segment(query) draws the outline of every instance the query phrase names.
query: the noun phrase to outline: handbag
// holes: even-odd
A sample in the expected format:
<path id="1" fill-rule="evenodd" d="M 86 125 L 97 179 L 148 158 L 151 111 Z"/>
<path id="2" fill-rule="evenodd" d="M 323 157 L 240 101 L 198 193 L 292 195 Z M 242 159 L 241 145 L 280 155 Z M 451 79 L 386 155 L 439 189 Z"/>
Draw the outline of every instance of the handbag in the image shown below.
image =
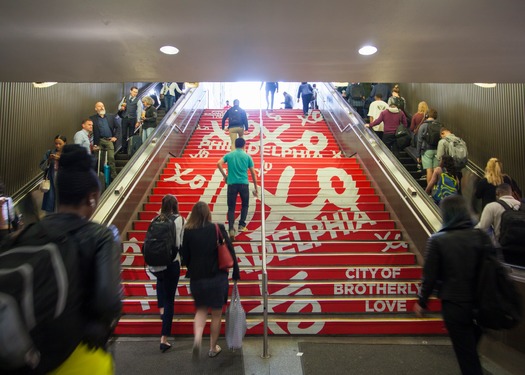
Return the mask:
<path id="1" fill-rule="evenodd" d="M 411 139 L 409 131 L 401 122 L 397 128 L 395 134 L 396 142 L 399 149 L 402 150 L 410 145 Z"/>
<path id="2" fill-rule="evenodd" d="M 242 348 L 242 342 L 247 329 L 246 314 L 242 306 L 236 280 L 233 287 L 231 300 L 226 312 L 225 317 L 226 323 L 225 336 L 228 348 L 233 350 Z"/>
<path id="3" fill-rule="evenodd" d="M 218 265 L 220 270 L 226 271 L 233 266 L 234 262 L 226 242 L 222 235 L 218 225 L 219 224 L 215 224 L 216 227 L 217 239 Z"/>
<path id="4" fill-rule="evenodd" d="M 44 173 L 44 178 L 42 182 L 40 184 L 39 188 L 41 192 L 46 193 L 50 190 L 50 181 L 47 176 L 48 174 L 48 170 L 50 169 L 46 169 Z"/>

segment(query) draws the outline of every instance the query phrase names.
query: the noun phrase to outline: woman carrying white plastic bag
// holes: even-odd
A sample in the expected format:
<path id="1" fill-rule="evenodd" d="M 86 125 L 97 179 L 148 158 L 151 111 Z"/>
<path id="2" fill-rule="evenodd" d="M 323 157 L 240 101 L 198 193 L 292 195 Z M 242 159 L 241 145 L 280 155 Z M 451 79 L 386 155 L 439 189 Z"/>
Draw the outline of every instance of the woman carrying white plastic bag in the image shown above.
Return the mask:
<path id="1" fill-rule="evenodd" d="M 241 348 L 243 339 L 245 335 L 247 327 L 246 319 L 246 315 L 241 303 L 236 280 L 234 283 L 230 305 L 228 307 L 226 313 L 226 329 L 225 336 L 228 347 L 233 350 Z"/>

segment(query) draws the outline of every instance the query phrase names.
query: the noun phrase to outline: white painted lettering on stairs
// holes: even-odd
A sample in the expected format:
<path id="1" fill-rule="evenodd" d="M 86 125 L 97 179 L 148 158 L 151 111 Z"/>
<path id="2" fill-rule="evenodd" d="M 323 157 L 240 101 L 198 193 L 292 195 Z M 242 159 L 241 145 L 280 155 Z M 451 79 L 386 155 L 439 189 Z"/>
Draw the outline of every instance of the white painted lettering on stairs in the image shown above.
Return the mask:
<path id="1" fill-rule="evenodd" d="M 365 312 L 407 312 L 406 300 L 377 300 L 373 301 L 367 300 L 365 302 Z"/>
<path id="2" fill-rule="evenodd" d="M 163 179 L 166 181 L 172 181 L 182 185 L 189 184 L 190 189 L 197 189 L 202 187 L 206 181 L 205 177 L 199 174 L 194 176 L 188 180 L 184 180 L 182 177 L 187 175 L 193 172 L 195 170 L 192 168 L 190 168 L 183 170 L 179 163 L 175 163 L 175 174 L 171 177 Z M 192 176 L 187 176 L 190 177 Z"/>
<path id="3" fill-rule="evenodd" d="M 381 279 L 396 279 L 400 275 L 401 269 L 397 267 L 393 268 L 386 268 L 373 267 L 369 268 L 351 268 L 347 269 L 346 274 L 347 279 L 372 279 L 376 278 L 376 275 L 381 277 Z"/>
<path id="4" fill-rule="evenodd" d="M 334 284 L 334 295 L 373 295 L 377 294 L 400 295 L 410 295 L 417 294 L 419 290 L 419 286 L 414 283 L 342 283 L 340 284 Z"/>

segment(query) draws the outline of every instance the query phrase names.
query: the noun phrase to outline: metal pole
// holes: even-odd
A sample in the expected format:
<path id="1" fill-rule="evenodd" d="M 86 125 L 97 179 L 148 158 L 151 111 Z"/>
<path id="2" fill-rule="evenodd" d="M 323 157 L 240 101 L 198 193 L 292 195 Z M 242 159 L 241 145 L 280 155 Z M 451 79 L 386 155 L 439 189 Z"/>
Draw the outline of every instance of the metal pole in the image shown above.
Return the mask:
<path id="1" fill-rule="evenodd" d="M 263 352 L 261 357 L 265 359 L 270 358 L 268 347 L 268 285 L 267 264 L 265 220 L 265 198 L 264 191 L 265 193 L 264 174 L 264 160 L 263 145 L 264 147 L 263 134 L 264 126 L 263 121 L 261 97 L 259 106 L 260 110 L 259 116 L 260 128 L 260 187 L 261 193 L 260 197 L 261 203 L 261 236 L 262 258 L 262 275 L 261 292 L 263 299 Z"/>

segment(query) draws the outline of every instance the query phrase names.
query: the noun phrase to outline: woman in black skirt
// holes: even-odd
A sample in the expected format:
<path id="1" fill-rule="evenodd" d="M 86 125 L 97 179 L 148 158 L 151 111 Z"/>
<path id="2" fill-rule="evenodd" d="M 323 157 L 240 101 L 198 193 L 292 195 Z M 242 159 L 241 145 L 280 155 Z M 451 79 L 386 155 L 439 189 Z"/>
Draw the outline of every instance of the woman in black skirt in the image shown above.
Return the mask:
<path id="1" fill-rule="evenodd" d="M 228 273 L 218 269 L 218 258 L 216 225 L 212 221 L 211 213 L 207 203 L 200 201 L 195 204 L 185 226 L 182 251 L 183 263 L 188 269 L 185 277 L 190 278 L 190 287 L 196 308 L 194 323 L 194 335 L 193 358 L 197 359 L 200 355 L 202 337 L 209 309 L 211 309 L 210 346 L 208 357 L 216 357 L 222 350 L 217 342 L 221 327 L 222 310 L 227 301 L 229 285 L 228 280 Z M 218 224 L 223 238 L 227 241 L 228 247 L 234 260 L 233 273 L 232 277 L 235 281 L 240 279 L 239 270 L 233 247 L 223 224 Z"/>

